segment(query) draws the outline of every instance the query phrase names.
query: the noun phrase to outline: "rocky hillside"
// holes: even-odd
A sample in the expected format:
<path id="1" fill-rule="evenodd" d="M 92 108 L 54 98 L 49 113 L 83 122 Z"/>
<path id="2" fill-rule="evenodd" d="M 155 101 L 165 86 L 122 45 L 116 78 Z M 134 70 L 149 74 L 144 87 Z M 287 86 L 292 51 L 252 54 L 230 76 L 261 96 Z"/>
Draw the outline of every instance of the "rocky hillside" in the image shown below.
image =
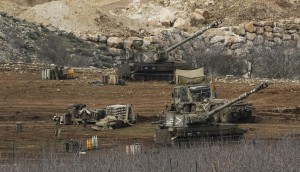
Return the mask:
<path id="1" fill-rule="evenodd" d="M 87 66 L 92 65 L 96 66 L 111 65 L 110 59 L 100 50 L 98 45 L 88 42 L 76 37 L 72 33 L 68 33 L 61 31 L 55 29 L 51 30 L 42 25 L 32 23 L 22 20 L 17 19 L 4 13 L 0 13 L 0 63 L 14 62 L 31 63 L 54 63 L 62 65 L 81 66 Z"/>
<path id="2" fill-rule="evenodd" d="M 300 0 L 268 0 L 264 1 L 250 0 L 197 0 L 190 0 L 186 1 L 178 0 L 93 0 L 89 1 L 73 0 L 61 0 L 57 1 L 45 0 L 1 0 L 0 5 L 0 11 L 3 11 L 16 18 L 2 16 L 1 20 L 2 24 L 0 39 L 2 44 L 0 53 L 1 61 L 5 62 L 10 61 L 35 62 L 45 61 L 46 54 L 53 54 L 63 59 L 58 58 L 59 63 L 66 63 L 72 65 L 106 65 L 120 58 L 125 58 L 125 50 L 133 40 L 143 40 L 145 47 L 152 42 L 157 42 L 166 47 L 170 46 L 187 37 L 200 28 L 218 19 L 222 19 L 222 24 L 216 29 L 212 29 L 170 53 L 171 58 L 186 60 L 196 67 L 204 66 L 209 74 L 231 74 L 238 75 L 248 73 L 248 76 L 271 77 L 284 77 L 299 78 L 300 72 Z M 58 63 L 54 57 L 49 56 L 46 61 Z M 55 48 L 58 42 L 64 46 L 60 49 Z"/>

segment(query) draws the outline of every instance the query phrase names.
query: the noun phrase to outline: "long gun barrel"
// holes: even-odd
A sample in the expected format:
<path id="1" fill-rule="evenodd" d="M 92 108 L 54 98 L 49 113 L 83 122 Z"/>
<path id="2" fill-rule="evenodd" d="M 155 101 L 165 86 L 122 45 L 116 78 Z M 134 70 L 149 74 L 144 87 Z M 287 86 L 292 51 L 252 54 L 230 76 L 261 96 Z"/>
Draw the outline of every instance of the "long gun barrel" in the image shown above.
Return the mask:
<path id="1" fill-rule="evenodd" d="M 217 25 L 221 24 L 221 20 L 218 20 L 211 23 L 211 24 L 203 28 L 189 37 L 183 40 L 172 46 L 168 48 L 163 52 L 160 53 L 167 53 L 173 50 L 186 42 L 202 34 L 207 30 L 214 27 L 219 26 Z"/>
<path id="2" fill-rule="evenodd" d="M 250 91 L 240 95 L 240 96 L 224 104 L 213 110 L 209 112 L 208 112 L 207 116 L 209 117 L 222 110 L 229 106 L 230 106 L 235 103 L 246 98 L 250 95 L 263 89 L 268 87 L 268 85 L 265 81 L 264 83 L 262 83 L 258 86 Z"/>

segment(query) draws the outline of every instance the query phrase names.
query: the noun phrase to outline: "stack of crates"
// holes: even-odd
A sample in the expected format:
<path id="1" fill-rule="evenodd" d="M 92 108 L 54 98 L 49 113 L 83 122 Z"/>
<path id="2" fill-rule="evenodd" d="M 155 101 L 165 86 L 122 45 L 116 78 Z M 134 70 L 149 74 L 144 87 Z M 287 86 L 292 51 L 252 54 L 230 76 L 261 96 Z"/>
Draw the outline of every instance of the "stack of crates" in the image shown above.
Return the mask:
<path id="1" fill-rule="evenodd" d="M 110 105 L 112 106 L 107 106 L 106 109 L 106 115 L 110 116 L 114 116 L 118 118 L 116 119 L 124 120 L 126 117 L 127 105 Z"/>

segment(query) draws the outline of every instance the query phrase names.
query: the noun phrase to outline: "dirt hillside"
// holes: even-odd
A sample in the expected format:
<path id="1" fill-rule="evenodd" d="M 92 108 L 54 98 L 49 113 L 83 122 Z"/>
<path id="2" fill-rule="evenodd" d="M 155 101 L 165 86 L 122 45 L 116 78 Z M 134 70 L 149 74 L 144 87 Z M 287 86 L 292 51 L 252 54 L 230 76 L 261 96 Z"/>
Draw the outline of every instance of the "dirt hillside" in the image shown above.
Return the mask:
<path id="1" fill-rule="evenodd" d="M 291 18 L 300 18 L 299 10 L 300 4 L 298 1 L 281 0 L 271 0 L 263 1 L 251 0 L 241 1 L 223 0 L 217 1 L 211 0 L 191 1 L 149 0 L 115 0 L 111 1 L 105 0 L 81 1 L 65 0 L 48 2 L 51 0 L 30 1 L 26 0 L 18 1 L 13 1 L 5 0 L 1 2 L 0 11 L 5 11 L 12 15 L 17 16 L 20 18 L 46 25 L 51 25 L 59 28 L 63 30 L 74 32 L 78 35 L 83 36 L 87 34 L 119 34 L 126 35 L 130 34 L 129 30 L 138 30 L 143 29 L 150 30 L 154 28 L 149 26 L 154 19 L 163 20 L 167 17 L 178 16 L 182 17 L 191 15 L 197 9 L 205 10 L 209 12 L 207 20 L 223 19 L 223 26 L 236 25 L 244 22 L 266 20 L 277 20 Z"/>

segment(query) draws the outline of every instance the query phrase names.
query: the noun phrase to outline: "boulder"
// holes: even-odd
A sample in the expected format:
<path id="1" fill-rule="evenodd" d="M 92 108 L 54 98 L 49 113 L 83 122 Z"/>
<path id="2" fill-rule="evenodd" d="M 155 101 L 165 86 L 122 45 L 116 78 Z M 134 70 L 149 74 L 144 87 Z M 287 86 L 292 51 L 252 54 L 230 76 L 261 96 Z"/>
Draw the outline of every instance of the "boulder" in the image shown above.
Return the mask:
<path id="1" fill-rule="evenodd" d="M 293 40 L 296 41 L 300 41 L 300 35 L 297 33 L 295 33 L 291 35 Z"/>
<path id="2" fill-rule="evenodd" d="M 276 43 L 268 40 L 266 40 L 265 39 L 264 44 L 266 47 L 271 47 L 276 45 Z"/>
<path id="3" fill-rule="evenodd" d="M 214 44 L 218 42 L 219 42 L 223 43 L 225 40 L 226 39 L 222 36 L 215 36 L 211 38 L 210 43 L 210 44 Z"/>
<path id="4" fill-rule="evenodd" d="M 198 26 L 199 24 L 203 24 L 206 20 L 202 15 L 197 13 L 193 13 L 191 17 L 191 21 L 190 22 L 192 26 Z"/>
<path id="5" fill-rule="evenodd" d="M 246 39 L 247 38 L 236 35 L 226 35 L 224 36 L 225 40 L 224 44 L 226 45 L 230 45 L 238 43 L 245 43 L 246 41 Z"/>
<path id="6" fill-rule="evenodd" d="M 101 43 L 107 43 L 107 36 L 98 36 L 98 41 Z"/>
<path id="7" fill-rule="evenodd" d="M 98 35 L 96 35 L 88 34 L 87 36 L 87 40 L 93 42 L 98 43 L 96 42 L 100 42 L 99 41 Z"/>
<path id="8" fill-rule="evenodd" d="M 286 27 L 287 30 L 299 30 L 300 28 L 300 24 L 287 24 Z"/>
<path id="9" fill-rule="evenodd" d="M 282 37 L 282 38 L 284 41 L 289 40 L 293 39 L 292 38 L 291 35 L 287 34 L 283 34 Z"/>
<path id="10" fill-rule="evenodd" d="M 297 30 L 288 30 L 287 33 L 292 34 L 297 33 Z"/>
<path id="11" fill-rule="evenodd" d="M 190 25 L 190 20 L 189 19 L 179 18 L 174 22 L 174 23 L 173 27 L 181 29 L 187 29 L 185 28 L 190 27 L 191 23 Z"/>
<path id="12" fill-rule="evenodd" d="M 270 41 L 274 40 L 274 37 L 272 32 L 264 32 L 263 37 L 264 35 L 265 40 L 272 40 Z"/>
<path id="13" fill-rule="evenodd" d="M 244 36 L 246 34 L 245 27 L 244 29 L 243 25 L 238 25 L 240 26 L 233 26 L 232 28 L 232 32 L 238 35 L 240 35 Z"/>
<path id="14" fill-rule="evenodd" d="M 119 56 L 123 57 L 125 55 L 126 51 L 124 49 L 112 48 L 108 48 L 108 54 L 106 55 L 115 56 Z"/>
<path id="15" fill-rule="evenodd" d="M 283 41 L 282 45 L 287 48 L 291 48 L 296 47 L 297 44 L 296 41 L 292 40 L 285 40 L 287 41 Z"/>
<path id="16" fill-rule="evenodd" d="M 0 32 L 0 39 L 5 39 L 5 37 L 6 37 L 4 33 Z"/>
<path id="17" fill-rule="evenodd" d="M 264 39 L 262 35 L 257 35 L 253 42 L 255 46 L 256 45 L 259 45 L 264 43 Z"/>
<path id="18" fill-rule="evenodd" d="M 243 57 L 247 55 L 248 53 L 249 55 L 249 50 L 244 48 L 240 48 L 242 49 L 237 49 L 233 52 L 237 55 L 235 56 L 242 57 Z"/>
<path id="19" fill-rule="evenodd" d="M 217 42 L 214 44 L 210 45 L 210 49 L 212 49 L 214 51 L 223 51 L 225 47 L 223 43 L 221 42 Z"/>
<path id="20" fill-rule="evenodd" d="M 273 36 L 276 37 L 282 38 L 282 34 L 280 33 L 273 33 Z"/>
<path id="21" fill-rule="evenodd" d="M 256 28 L 253 23 L 255 22 L 248 22 L 250 23 L 246 23 L 244 26 L 244 27 L 247 32 L 251 32 L 252 33 L 256 31 Z"/>
<path id="22" fill-rule="evenodd" d="M 134 47 L 137 48 L 139 48 L 143 46 L 143 39 L 142 39 L 138 37 L 129 37 L 125 39 L 124 42 L 124 48 L 126 49 L 130 49 Z"/>
<path id="23" fill-rule="evenodd" d="M 255 33 L 251 33 L 247 32 L 246 35 L 246 39 L 249 40 L 253 41 L 256 37 L 256 34 Z"/>
<path id="24" fill-rule="evenodd" d="M 243 46 L 245 48 L 249 50 L 254 48 L 254 46 L 253 42 L 248 40 Z"/>
<path id="25" fill-rule="evenodd" d="M 121 48 L 119 49 L 123 48 L 123 38 L 117 37 L 110 37 L 107 39 L 107 43 L 109 47 L 116 48 Z"/>
<path id="26" fill-rule="evenodd" d="M 276 38 L 275 36 L 274 41 L 277 45 L 281 45 L 283 41 L 282 40 L 281 38 L 277 37 Z"/>
<path id="27" fill-rule="evenodd" d="M 270 26 L 264 26 L 264 31 L 267 32 L 272 32 L 273 30 L 274 29 Z"/>
<path id="28" fill-rule="evenodd" d="M 243 47 L 243 43 L 234 43 L 236 44 L 232 44 L 231 49 L 234 50 L 238 49 L 242 47 Z"/>
<path id="29" fill-rule="evenodd" d="M 285 30 L 282 28 L 278 27 L 274 27 L 273 30 L 274 33 L 284 33 Z"/>

